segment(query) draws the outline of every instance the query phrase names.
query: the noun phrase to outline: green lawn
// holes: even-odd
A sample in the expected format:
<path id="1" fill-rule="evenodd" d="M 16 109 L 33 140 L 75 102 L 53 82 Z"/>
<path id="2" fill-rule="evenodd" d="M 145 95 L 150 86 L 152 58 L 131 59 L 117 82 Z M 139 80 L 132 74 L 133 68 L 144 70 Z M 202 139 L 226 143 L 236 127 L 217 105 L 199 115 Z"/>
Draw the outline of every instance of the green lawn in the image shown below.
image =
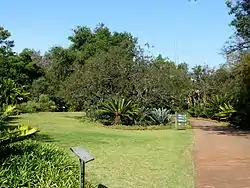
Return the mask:
<path id="1" fill-rule="evenodd" d="M 132 188 L 152 188 L 150 187 L 161 188 L 165 187 L 172 188 L 194 188 L 193 171 L 193 166 L 190 154 L 190 147 L 193 141 L 193 134 L 192 130 L 148 130 L 144 131 L 128 130 L 121 130 L 106 128 L 96 123 L 86 121 L 84 122 L 77 119 L 74 117 L 81 117 L 83 113 L 37 113 L 35 114 L 27 114 L 21 115 L 17 121 L 27 123 L 40 129 L 40 134 L 49 136 L 43 136 L 43 142 L 48 141 L 56 143 L 70 152 L 69 148 L 75 146 L 82 146 L 92 153 L 95 159 L 94 161 L 87 164 L 87 179 L 95 183 L 101 183 L 111 188 L 123 187 Z"/>

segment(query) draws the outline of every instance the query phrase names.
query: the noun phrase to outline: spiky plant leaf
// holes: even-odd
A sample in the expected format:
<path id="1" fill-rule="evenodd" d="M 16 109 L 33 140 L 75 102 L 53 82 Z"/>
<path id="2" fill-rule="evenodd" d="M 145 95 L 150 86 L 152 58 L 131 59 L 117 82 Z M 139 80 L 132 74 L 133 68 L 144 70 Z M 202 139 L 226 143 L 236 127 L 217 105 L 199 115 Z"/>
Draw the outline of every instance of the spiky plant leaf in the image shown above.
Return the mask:
<path id="1" fill-rule="evenodd" d="M 132 101 L 131 100 L 119 99 L 111 99 L 102 103 L 97 111 L 98 114 L 101 115 L 106 115 L 107 118 L 112 118 L 113 123 L 118 124 L 122 124 L 125 118 L 131 119 L 138 114 L 138 108 L 136 104 L 132 103 Z"/>
<path id="2" fill-rule="evenodd" d="M 157 124 L 167 124 L 169 121 L 171 116 L 170 115 L 170 110 L 169 110 L 162 108 L 157 108 L 159 109 L 154 108 L 151 112 L 151 116 L 150 116 L 153 121 Z"/>

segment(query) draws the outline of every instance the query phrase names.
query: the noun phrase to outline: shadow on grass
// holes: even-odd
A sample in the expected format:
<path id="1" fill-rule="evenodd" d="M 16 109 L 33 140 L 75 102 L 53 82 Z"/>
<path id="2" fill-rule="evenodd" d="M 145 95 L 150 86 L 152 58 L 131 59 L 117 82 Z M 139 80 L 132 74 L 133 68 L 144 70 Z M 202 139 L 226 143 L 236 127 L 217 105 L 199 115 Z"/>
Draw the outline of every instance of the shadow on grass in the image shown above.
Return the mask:
<path id="1" fill-rule="evenodd" d="M 45 134 L 38 133 L 30 138 L 33 139 L 31 140 L 46 142 L 55 142 L 55 139 L 51 137 L 50 136 Z"/>
<path id="2" fill-rule="evenodd" d="M 16 144 L 10 144 L 0 147 L 1 156 L 0 161 L 1 166 L 3 162 L 10 157 L 23 155 L 24 153 L 28 152 L 32 152 L 36 146 L 35 144 L 31 145 L 24 146 L 26 147 L 24 148 L 19 146 L 21 145 Z"/>
<path id="3" fill-rule="evenodd" d="M 66 116 L 62 116 L 64 117 L 72 119 L 81 120 L 85 119 L 84 118 L 84 116 L 82 115 L 73 115 L 69 116 L 65 115 Z"/>
<path id="4" fill-rule="evenodd" d="M 102 184 L 100 184 L 99 183 L 98 188 L 108 188 L 108 187 Z"/>

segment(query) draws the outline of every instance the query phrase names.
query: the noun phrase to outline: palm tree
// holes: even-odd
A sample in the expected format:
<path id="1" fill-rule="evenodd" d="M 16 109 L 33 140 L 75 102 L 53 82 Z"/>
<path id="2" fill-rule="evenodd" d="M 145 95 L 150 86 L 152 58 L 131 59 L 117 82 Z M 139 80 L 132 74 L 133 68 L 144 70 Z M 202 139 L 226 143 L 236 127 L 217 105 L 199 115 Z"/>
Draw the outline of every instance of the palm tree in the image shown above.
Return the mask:
<path id="1" fill-rule="evenodd" d="M 107 115 L 114 119 L 114 124 L 118 125 L 122 124 L 122 120 L 126 118 L 131 119 L 138 113 L 138 108 L 136 104 L 132 103 L 132 101 L 130 100 L 126 101 L 125 99 L 110 99 L 110 100 L 103 102 L 100 107 L 98 111 L 98 114 L 103 115 Z"/>

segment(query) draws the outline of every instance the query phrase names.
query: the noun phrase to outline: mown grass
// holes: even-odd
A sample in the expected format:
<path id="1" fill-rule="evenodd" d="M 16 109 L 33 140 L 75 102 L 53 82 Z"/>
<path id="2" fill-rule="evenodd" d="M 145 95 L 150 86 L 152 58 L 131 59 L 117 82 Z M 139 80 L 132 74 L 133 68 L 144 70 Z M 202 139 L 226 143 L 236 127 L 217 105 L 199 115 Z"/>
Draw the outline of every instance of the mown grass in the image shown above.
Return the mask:
<path id="1" fill-rule="evenodd" d="M 112 188 L 121 187 L 137 188 L 144 187 L 151 188 L 155 187 L 182 188 L 194 188 L 193 171 L 193 165 L 189 150 L 193 140 L 193 135 L 192 130 L 126 130 L 107 128 L 99 124 L 88 121 L 81 121 L 77 119 L 83 116 L 83 113 L 36 113 L 34 114 L 27 114 L 21 115 L 17 121 L 29 124 L 40 129 L 39 138 L 42 142 L 53 142 L 63 148 L 70 153 L 70 147 L 77 146 L 82 146 L 88 150 L 94 156 L 95 160 L 87 164 L 87 177 L 89 181 L 98 184 L 100 183 Z"/>

